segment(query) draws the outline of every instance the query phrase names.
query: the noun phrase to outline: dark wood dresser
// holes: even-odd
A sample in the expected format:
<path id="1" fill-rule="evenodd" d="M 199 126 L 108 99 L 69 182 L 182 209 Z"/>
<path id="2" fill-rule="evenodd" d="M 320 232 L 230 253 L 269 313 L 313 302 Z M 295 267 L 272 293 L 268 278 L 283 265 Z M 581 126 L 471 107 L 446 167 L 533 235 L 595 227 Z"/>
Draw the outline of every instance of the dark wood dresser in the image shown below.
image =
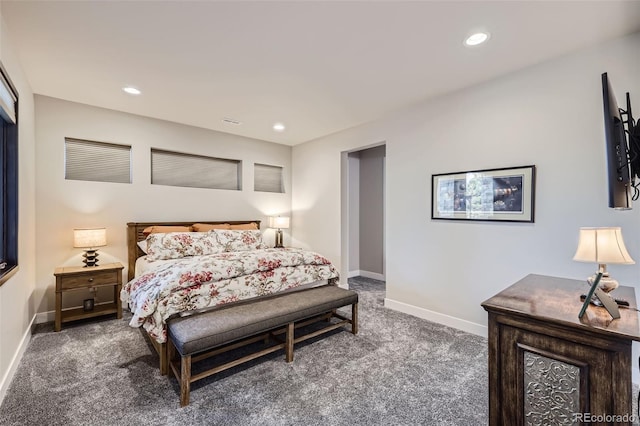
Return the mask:
<path id="1" fill-rule="evenodd" d="M 577 319 L 582 305 L 579 296 L 590 290 L 585 281 L 537 275 L 529 275 L 481 304 L 488 313 L 489 375 L 489 399 L 490 425 L 542 425 L 565 424 L 632 424 L 632 341 L 640 341 L 640 332 L 634 288 L 621 286 L 610 294 L 616 298 L 628 300 L 631 309 L 620 309 L 621 319 L 612 320 L 605 308 L 590 305 L 582 319 Z"/>

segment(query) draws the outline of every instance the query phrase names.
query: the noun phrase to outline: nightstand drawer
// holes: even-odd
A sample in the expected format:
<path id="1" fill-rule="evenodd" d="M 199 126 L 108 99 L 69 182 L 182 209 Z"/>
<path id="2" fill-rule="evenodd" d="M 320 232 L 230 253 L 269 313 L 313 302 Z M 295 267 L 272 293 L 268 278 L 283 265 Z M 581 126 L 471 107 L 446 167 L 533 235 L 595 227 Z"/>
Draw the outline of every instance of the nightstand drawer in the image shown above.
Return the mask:
<path id="1" fill-rule="evenodd" d="M 120 271 L 115 272 L 113 271 L 96 271 L 94 272 L 84 273 L 65 276 L 61 281 L 61 285 L 62 289 L 85 288 L 92 286 L 107 285 L 117 283 L 118 279 L 117 275 Z"/>

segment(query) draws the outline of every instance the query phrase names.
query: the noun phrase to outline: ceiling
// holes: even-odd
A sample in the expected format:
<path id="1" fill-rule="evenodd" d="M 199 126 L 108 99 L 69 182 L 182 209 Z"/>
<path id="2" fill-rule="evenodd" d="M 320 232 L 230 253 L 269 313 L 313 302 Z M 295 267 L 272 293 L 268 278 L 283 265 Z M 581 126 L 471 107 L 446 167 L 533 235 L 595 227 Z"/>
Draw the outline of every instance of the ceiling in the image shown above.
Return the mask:
<path id="1" fill-rule="evenodd" d="M 5 25 L 34 93 L 289 145 L 295 145 L 370 121 L 429 98 L 467 87 L 581 48 L 600 41 L 640 31 L 640 1 L 350 1 L 126 1 L 1 1 L 1 14 Z M 472 48 L 464 47 L 463 39 L 478 28 L 488 30 L 492 36 L 486 44 Z M 138 96 L 126 95 L 120 88 L 131 84 L 143 92 Z M 276 121 L 286 124 L 286 130 L 278 134 L 271 127 Z M 225 124 L 222 118 L 238 120 L 242 125 Z"/>

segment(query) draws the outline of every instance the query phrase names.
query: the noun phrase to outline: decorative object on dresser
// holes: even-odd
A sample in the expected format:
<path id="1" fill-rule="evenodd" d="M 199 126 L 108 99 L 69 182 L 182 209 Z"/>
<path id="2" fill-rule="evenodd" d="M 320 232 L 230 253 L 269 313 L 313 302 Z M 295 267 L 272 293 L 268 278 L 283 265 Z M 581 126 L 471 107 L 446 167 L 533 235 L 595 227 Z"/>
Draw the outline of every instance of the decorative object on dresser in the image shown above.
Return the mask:
<path id="1" fill-rule="evenodd" d="M 599 265 L 598 270 L 588 280 L 589 284 L 593 284 L 598 273 L 603 274 L 600 280 L 599 287 L 606 293 L 610 292 L 618 287 L 618 282 L 611 278 L 606 268 L 606 264 L 633 264 L 635 263 L 628 252 L 624 243 L 620 227 L 602 227 L 598 228 L 580 228 L 579 240 L 577 250 L 573 258 L 575 261 L 595 263 Z"/>
<path id="2" fill-rule="evenodd" d="M 283 242 L 283 236 L 282 229 L 288 229 L 290 225 L 290 218 L 281 216 L 269 217 L 269 228 L 273 228 L 277 229 L 275 235 L 275 248 L 280 248 L 284 247 Z"/>
<path id="3" fill-rule="evenodd" d="M 83 261 L 86 267 L 91 267 L 98 266 L 98 255 L 96 247 L 106 246 L 107 243 L 106 238 L 106 228 L 79 228 L 74 230 L 74 243 L 73 247 L 80 248 L 84 248 Z"/>
<path id="4" fill-rule="evenodd" d="M 122 285 L 122 272 L 124 268 L 121 263 L 111 263 L 101 266 L 97 266 L 90 268 L 73 266 L 67 267 L 59 267 L 55 269 L 56 287 L 55 331 L 60 331 L 62 323 L 106 315 L 115 314 L 118 319 L 122 318 L 122 310 L 120 296 Z M 89 290 L 95 294 L 98 288 L 105 286 L 113 286 L 113 302 L 95 305 L 92 298 L 85 300 L 84 307 L 62 310 L 62 294 L 70 291 Z"/>
<path id="5" fill-rule="evenodd" d="M 489 401 L 490 425 L 531 424 L 584 424 L 587 416 L 611 416 L 611 423 L 629 425 L 632 419 L 632 386 L 631 375 L 632 341 L 640 341 L 640 329 L 634 287 L 620 286 L 615 293 L 629 302 L 628 309 L 620 309 L 621 319 L 612 321 L 606 310 L 600 307 L 593 307 L 579 320 L 576 314 L 581 308 L 580 295 L 585 289 L 585 281 L 537 275 L 529 275 L 481 304 L 488 313 L 489 377 Z"/>

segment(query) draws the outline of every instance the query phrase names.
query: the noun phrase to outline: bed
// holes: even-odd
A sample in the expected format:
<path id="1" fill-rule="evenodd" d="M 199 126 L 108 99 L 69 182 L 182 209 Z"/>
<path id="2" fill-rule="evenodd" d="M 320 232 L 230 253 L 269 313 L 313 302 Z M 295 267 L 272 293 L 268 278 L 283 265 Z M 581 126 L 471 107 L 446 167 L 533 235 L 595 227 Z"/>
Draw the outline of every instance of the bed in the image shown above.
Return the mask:
<path id="1" fill-rule="evenodd" d="M 128 281 L 121 293 L 122 304 L 128 305 L 132 313 L 130 325 L 143 328 L 160 357 L 160 370 L 163 375 L 167 370 L 166 325 L 173 317 L 195 314 L 231 304 L 247 303 L 287 291 L 295 291 L 322 285 L 336 285 L 338 278 L 337 270 L 325 257 L 313 252 L 292 248 L 277 249 L 266 246 L 259 231 L 260 220 L 240 221 L 160 222 L 127 223 L 128 267 Z M 186 226 L 190 230 L 195 225 L 205 232 L 184 232 Z M 159 230 L 149 236 L 148 232 L 152 227 Z M 178 254 L 173 250 L 178 243 Z M 227 226 L 240 229 L 228 230 Z"/>

